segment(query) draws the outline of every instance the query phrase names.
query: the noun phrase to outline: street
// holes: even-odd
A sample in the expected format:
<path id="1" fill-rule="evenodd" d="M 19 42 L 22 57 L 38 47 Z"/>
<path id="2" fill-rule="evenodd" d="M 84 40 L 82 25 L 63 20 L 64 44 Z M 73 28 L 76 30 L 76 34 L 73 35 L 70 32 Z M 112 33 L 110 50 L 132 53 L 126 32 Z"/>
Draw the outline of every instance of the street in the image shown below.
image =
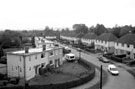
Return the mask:
<path id="1" fill-rule="evenodd" d="M 114 76 L 109 73 L 108 73 L 107 69 L 108 63 L 103 63 L 99 61 L 96 57 L 96 55 L 87 54 L 82 52 L 81 53 L 81 57 L 86 60 L 94 64 L 95 64 L 95 65 L 100 67 L 101 63 L 103 65 L 103 69 L 107 72 L 108 76 L 108 81 L 107 82 L 103 87 L 103 89 L 135 89 L 135 80 L 131 74 L 129 73 L 124 69 L 117 66 L 118 69 L 120 73 L 118 76 Z M 79 56 L 79 52 L 78 52 L 74 49 L 72 49 L 72 53 L 73 53 L 77 56 Z"/>

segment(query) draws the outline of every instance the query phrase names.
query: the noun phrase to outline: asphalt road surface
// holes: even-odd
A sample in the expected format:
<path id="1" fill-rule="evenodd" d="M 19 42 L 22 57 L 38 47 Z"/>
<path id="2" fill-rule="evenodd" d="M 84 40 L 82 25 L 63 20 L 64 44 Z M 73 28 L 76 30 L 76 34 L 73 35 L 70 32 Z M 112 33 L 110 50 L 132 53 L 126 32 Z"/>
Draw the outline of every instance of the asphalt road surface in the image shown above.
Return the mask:
<path id="1" fill-rule="evenodd" d="M 96 56 L 97 55 L 89 54 L 91 53 L 88 54 L 81 52 L 81 57 L 86 60 L 94 64 L 95 64 L 95 65 L 100 67 L 102 63 L 103 67 L 103 69 L 106 71 L 108 75 L 108 79 L 106 84 L 104 85 L 102 89 L 135 89 L 135 80 L 132 75 L 125 70 L 125 69 L 118 67 L 117 67 L 120 73 L 118 76 L 114 76 L 109 73 L 108 74 L 107 67 L 109 63 L 103 63 L 98 60 Z M 72 49 L 72 53 L 73 53 L 77 56 L 79 56 L 79 52 L 74 49 Z"/>

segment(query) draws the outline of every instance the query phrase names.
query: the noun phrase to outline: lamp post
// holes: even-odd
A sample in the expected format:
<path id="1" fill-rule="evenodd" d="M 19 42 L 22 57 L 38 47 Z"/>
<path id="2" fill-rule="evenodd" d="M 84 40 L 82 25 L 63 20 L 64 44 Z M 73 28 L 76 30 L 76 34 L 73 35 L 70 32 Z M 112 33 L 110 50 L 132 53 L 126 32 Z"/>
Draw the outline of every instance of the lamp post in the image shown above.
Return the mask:
<path id="1" fill-rule="evenodd" d="M 79 51 L 79 61 L 81 58 L 81 49 L 79 48 L 77 48 L 77 51 Z"/>
<path id="2" fill-rule="evenodd" d="M 100 73 L 100 89 L 102 89 L 102 66 L 101 64 Z"/>

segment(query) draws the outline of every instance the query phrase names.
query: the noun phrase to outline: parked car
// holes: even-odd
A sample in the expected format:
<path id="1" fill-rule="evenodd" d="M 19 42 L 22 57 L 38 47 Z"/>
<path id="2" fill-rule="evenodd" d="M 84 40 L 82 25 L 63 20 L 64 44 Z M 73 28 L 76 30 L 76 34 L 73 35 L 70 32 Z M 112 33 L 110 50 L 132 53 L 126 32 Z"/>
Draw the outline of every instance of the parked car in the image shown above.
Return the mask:
<path id="1" fill-rule="evenodd" d="M 105 63 L 109 63 L 109 60 L 104 57 L 100 56 L 96 58 L 100 59 L 98 60 L 101 61 Z"/>
<path id="2" fill-rule="evenodd" d="M 69 53 L 65 55 L 65 59 L 68 61 L 72 61 L 76 59 L 75 56 L 75 54 L 71 53 Z"/>
<path id="3" fill-rule="evenodd" d="M 109 72 L 113 75 L 119 75 L 119 72 L 115 65 L 111 64 L 109 65 L 108 66 L 108 72 Z"/>

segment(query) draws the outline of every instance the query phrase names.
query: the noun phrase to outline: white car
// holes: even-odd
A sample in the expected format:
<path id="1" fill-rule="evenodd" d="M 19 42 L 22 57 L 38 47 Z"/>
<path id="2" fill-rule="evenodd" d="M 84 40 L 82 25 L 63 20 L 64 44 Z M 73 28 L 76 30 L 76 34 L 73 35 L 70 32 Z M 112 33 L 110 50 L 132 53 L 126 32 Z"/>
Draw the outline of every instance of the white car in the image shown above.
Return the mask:
<path id="1" fill-rule="evenodd" d="M 113 75 L 119 75 L 119 72 L 115 65 L 111 64 L 109 65 L 108 66 L 108 71 Z"/>
<path id="2" fill-rule="evenodd" d="M 69 53 L 65 55 L 65 59 L 68 61 L 72 61 L 76 59 L 75 56 L 75 54 L 71 53 Z"/>

